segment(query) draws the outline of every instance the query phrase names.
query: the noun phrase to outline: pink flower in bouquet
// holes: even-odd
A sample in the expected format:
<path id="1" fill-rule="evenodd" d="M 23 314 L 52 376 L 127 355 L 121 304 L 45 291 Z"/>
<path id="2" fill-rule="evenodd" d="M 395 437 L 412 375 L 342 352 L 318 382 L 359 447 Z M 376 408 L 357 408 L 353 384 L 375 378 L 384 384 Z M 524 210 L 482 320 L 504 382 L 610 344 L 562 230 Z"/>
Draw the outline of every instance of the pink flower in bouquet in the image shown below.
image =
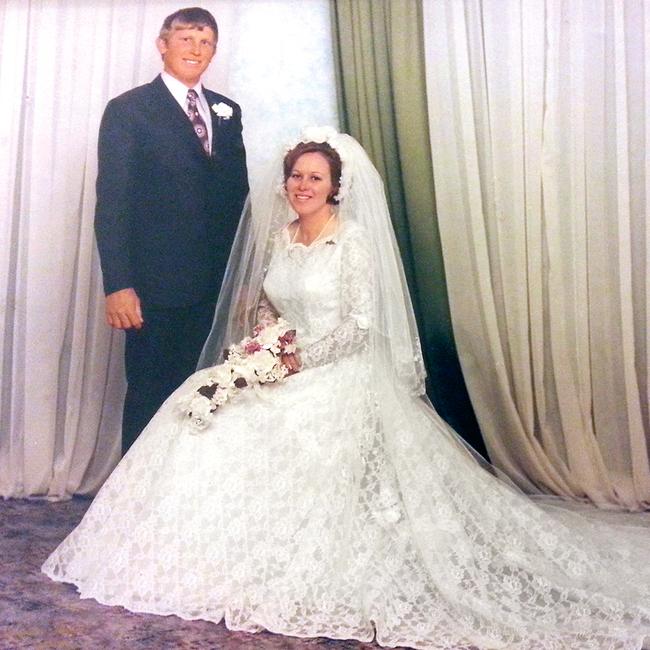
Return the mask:
<path id="1" fill-rule="evenodd" d="M 279 343 L 281 352 L 285 354 L 292 354 L 296 352 L 297 348 L 295 344 L 296 336 L 296 330 L 287 330 L 283 335 L 279 337 L 278 342 Z"/>
<path id="2" fill-rule="evenodd" d="M 244 347 L 245 352 L 248 354 L 252 354 L 262 349 L 260 343 L 254 340 L 249 341 Z"/>

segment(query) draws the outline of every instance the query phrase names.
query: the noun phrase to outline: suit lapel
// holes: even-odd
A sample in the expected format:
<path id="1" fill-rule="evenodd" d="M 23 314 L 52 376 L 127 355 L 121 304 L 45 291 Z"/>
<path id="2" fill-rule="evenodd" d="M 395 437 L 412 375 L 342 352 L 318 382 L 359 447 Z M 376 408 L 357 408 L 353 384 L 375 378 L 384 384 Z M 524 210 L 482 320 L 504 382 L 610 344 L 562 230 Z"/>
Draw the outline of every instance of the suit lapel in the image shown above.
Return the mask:
<path id="1" fill-rule="evenodd" d="M 183 148 L 205 163 L 209 163 L 209 158 L 205 153 L 190 121 L 185 112 L 170 92 L 159 75 L 151 84 L 155 100 L 154 104 L 156 109 L 158 108 L 156 118 L 163 126 L 170 140 L 173 138 L 175 142 L 180 143 Z M 215 130 L 213 121 L 213 152 L 214 150 L 214 138 Z"/>
<path id="2" fill-rule="evenodd" d="M 203 91 L 209 106 L 209 111 L 212 127 L 212 137 L 211 146 L 212 158 L 214 159 L 219 156 L 221 149 L 221 145 L 220 136 L 222 132 L 221 126 L 218 118 L 215 112 L 211 107 L 218 102 L 218 97 L 214 96 L 211 92 L 203 88 Z"/>
<path id="3" fill-rule="evenodd" d="M 212 135 L 211 150 L 213 158 L 217 156 L 220 150 L 220 145 L 219 140 L 220 130 L 219 119 L 211 108 L 210 113 L 212 127 Z"/>

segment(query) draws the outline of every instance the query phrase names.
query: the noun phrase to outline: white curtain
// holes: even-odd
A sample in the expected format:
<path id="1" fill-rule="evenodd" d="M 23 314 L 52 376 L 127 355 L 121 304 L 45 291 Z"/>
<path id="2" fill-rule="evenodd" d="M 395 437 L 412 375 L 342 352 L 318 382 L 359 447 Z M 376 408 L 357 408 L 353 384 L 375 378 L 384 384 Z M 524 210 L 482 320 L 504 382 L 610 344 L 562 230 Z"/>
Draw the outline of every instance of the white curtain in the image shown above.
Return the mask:
<path id="1" fill-rule="evenodd" d="M 648 385 L 650 296 L 649 267 L 650 230 L 646 221 L 650 179 L 650 3 L 637 0 L 424 0 L 424 23 L 431 140 L 438 209 L 454 330 L 467 384 L 492 460 L 525 489 L 587 498 L 602 506 L 638 509 L 650 507 Z"/>
<path id="2" fill-rule="evenodd" d="M 183 5 L 177 2 L 146 0 L 6 0 L 0 4 L 0 364 L 0 496 L 7 497 L 43 496 L 54 499 L 96 491 L 118 460 L 122 401 L 124 390 L 122 358 L 123 336 L 104 325 L 101 279 L 93 233 L 97 130 L 104 106 L 111 97 L 154 78 L 162 64 L 153 44 L 164 17 Z M 212 0 L 201 3 L 216 16 L 220 29 L 218 52 L 204 80 L 206 86 L 231 96 L 242 104 L 252 183 L 282 140 L 306 124 L 337 123 L 334 75 L 327 0 Z"/>

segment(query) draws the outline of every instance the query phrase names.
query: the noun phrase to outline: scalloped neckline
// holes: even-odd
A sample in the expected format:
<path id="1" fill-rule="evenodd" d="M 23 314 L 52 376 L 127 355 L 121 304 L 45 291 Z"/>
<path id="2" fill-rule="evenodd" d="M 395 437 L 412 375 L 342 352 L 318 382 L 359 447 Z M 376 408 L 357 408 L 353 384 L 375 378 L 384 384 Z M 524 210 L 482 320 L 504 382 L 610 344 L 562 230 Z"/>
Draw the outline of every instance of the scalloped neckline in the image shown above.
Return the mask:
<path id="1" fill-rule="evenodd" d="M 332 219 L 332 218 L 337 215 L 333 214 L 323 228 L 320 234 L 308 244 L 292 241 L 300 227 L 298 226 L 292 236 L 289 232 L 290 226 L 295 222 L 291 222 L 285 226 L 284 230 L 285 236 L 288 240 L 288 247 L 301 247 L 307 250 L 314 248 L 316 244 L 332 241 L 335 243 L 342 228 L 342 224 L 339 220 L 335 231 L 331 233 L 327 236 L 323 236 L 323 232 Z"/>

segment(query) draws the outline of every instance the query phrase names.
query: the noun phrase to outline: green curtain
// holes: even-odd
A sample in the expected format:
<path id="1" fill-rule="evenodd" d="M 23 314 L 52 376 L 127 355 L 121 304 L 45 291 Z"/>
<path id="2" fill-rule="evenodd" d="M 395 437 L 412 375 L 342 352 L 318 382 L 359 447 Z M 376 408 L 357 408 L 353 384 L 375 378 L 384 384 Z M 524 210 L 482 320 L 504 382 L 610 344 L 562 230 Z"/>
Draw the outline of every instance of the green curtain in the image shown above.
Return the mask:
<path id="1" fill-rule="evenodd" d="M 370 156 L 384 180 L 394 225 L 418 321 L 429 378 L 427 388 L 430 399 L 440 414 L 481 453 L 486 453 L 463 380 L 453 338 L 436 212 L 429 136 L 425 82 L 421 2 L 417 0 L 331 0 L 331 6 L 339 108 L 342 129 L 359 140 Z"/>

